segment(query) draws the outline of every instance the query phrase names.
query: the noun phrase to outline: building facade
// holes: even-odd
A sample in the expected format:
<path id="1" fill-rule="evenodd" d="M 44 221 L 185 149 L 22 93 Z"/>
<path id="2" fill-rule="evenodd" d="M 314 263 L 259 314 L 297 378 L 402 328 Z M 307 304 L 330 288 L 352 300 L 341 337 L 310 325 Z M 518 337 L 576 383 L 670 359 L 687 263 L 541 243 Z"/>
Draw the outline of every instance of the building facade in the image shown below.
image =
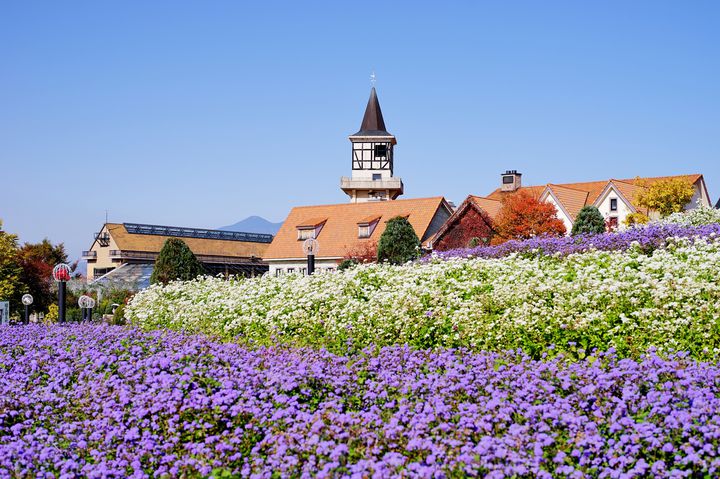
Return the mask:
<path id="1" fill-rule="evenodd" d="M 355 256 L 372 256 L 375 251 L 380 237 L 384 231 L 387 221 L 398 216 L 407 218 L 425 248 L 431 248 L 430 240 L 452 213 L 451 207 L 443 197 L 408 199 L 389 201 L 372 201 L 329 205 L 305 206 L 293 208 L 262 258 L 269 266 L 270 275 L 278 275 L 296 273 L 307 274 L 307 258 L 303 251 L 303 242 L 309 238 L 317 239 L 319 246 L 319 250 L 315 257 L 316 270 L 335 270 L 343 259 Z"/>
<path id="2" fill-rule="evenodd" d="M 684 208 L 688 210 L 699 206 L 710 207 L 711 203 L 703 175 L 699 174 L 664 177 L 621 179 L 613 179 L 589 182 L 527 186 L 522 186 L 522 175 L 513 169 L 501 174 L 501 186 L 485 197 L 469 196 L 433 239 L 434 249 L 443 250 L 465 247 L 462 242 L 469 238 L 482 238 L 488 236 L 488 224 L 478 219 L 478 211 L 483 210 L 492 222 L 502 207 L 503 198 L 518 191 L 525 191 L 545 202 L 551 203 L 556 209 L 557 217 L 563 221 L 568 235 L 571 231 L 577 215 L 584 206 L 596 206 L 605 219 L 607 224 L 620 230 L 625 229 L 627 216 L 634 213 L 644 213 L 652 219 L 659 217 L 658 213 L 642 207 L 635 202 L 637 193 L 657 182 L 670 179 L 680 179 L 693 186 L 694 195 Z"/>
<path id="3" fill-rule="evenodd" d="M 134 277 L 144 286 L 154 263 L 166 240 L 170 238 L 181 238 L 194 253 L 208 274 L 214 275 L 219 274 L 253 276 L 262 274 L 268 270 L 268 266 L 261 259 L 272 240 L 272 235 L 214 230 L 129 223 L 106 223 L 94 236 L 94 240 L 89 250 L 83 251 L 82 256 L 87 262 L 86 280 L 90 282 L 103 278 L 107 280 Z"/>

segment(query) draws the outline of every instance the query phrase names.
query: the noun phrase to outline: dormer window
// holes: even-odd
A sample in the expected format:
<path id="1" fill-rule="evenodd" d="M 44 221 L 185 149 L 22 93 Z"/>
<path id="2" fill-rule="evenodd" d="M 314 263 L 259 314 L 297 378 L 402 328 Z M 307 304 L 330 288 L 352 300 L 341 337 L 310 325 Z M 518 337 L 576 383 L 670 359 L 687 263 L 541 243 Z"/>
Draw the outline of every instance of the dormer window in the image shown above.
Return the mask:
<path id="1" fill-rule="evenodd" d="M 298 228 L 298 240 L 304 240 L 317 237 L 315 235 L 315 228 Z"/>
<path id="2" fill-rule="evenodd" d="M 362 239 L 371 237 L 381 217 L 379 216 L 371 216 L 362 219 L 358 224 L 358 238 Z"/>
<path id="3" fill-rule="evenodd" d="M 304 240 L 318 237 L 324 225 L 328 218 L 311 218 L 311 219 L 304 221 L 296 226 L 298 233 L 298 240 Z"/>

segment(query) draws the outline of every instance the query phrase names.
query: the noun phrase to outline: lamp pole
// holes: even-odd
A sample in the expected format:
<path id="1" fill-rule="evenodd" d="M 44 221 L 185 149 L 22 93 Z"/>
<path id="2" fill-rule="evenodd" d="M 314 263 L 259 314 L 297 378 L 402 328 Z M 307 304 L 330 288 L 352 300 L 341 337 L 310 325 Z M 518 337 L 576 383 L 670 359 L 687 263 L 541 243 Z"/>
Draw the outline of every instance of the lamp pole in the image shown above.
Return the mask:
<path id="1" fill-rule="evenodd" d="M 92 322 L 92 312 L 96 302 L 94 298 L 88 296 L 88 299 L 86 304 L 87 314 L 87 320 L 88 322 Z"/>
<path id="2" fill-rule="evenodd" d="M 78 299 L 78 306 L 80 307 L 81 311 L 81 321 L 83 322 L 86 320 L 88 303 L 89 296 L 85 295 L 81 295 Z"/>
<path id="3" fill-rule="evenodd" d="M 32 295 L 28 294 L 26 294 L 22 296 L 22 302 L 24 306 L 24 324 L 29 324 L 30 305 L 32 304 L 34 299 L 33 299 Z"/>
<path id="4" fill-rule="evenodd" d="M 307 271 L 308 275 L 313 275 L 315 268 L 315 257 L 319 250 L 319 243 L 316 239 L 312 238 L 307 238 L 303 243 L 303 250 L 307 257 Z"/>
<path id="5" fill-rule="evenodd" d="M 66 283 L 70 280 L 71 272 L 70 268 L 67 264 L 61 263 L 54 267 L 53 272 L 53 277 L 58 284 L 58 323 L 65 323 L 66 319 Z"/>

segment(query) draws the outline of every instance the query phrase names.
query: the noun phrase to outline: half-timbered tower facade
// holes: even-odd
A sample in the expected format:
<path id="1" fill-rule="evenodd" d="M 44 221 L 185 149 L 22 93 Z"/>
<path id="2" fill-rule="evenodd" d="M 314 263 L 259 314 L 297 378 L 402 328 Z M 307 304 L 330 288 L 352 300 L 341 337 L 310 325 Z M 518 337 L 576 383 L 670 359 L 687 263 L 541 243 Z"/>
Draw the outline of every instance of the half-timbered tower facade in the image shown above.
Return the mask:
<path id="1" fill-rule="evenodd" d="M 375 88 L 373 86 L 360 129 L 357 133 L 349 136 L 352 146 L 352 170 L 351 177 L 341 177 L 341 189 L 349 196 L 352 203 L 371 201 L 381 201 L 394 200 L 403 193 L 403 184 L 401 179 L 393 176 L 393 150 L 397 142 L 395 137 L 387 131 Z"/>

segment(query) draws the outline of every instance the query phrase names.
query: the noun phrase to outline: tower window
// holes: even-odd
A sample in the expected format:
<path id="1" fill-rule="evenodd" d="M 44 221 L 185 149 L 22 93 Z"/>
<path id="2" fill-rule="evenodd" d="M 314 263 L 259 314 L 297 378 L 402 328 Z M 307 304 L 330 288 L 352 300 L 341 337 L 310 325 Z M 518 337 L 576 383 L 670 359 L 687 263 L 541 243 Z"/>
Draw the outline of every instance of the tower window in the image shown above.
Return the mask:
<path id="1" fill-rule="evenodd" d="M 386 157 L 387 155 L 387 145 L 383 144 L 378 144 L 380 145 L 375 145 L 375 150 L 374 155 L 376 158 L 379 157 Z"/>
<path id="2" fill-rule="evenodd" d="M 372 176 L 372 180 L 374 181 L 378 181 L 382 179 L 382 175 L 377 173 L 373 173 Z"/>
<path id="3" fill-rule="evenodd" d="M 509 175 L 507 176 L 503 176 L 503 184 L 513 184 L 514 182 L 514 176 L 509 176 Z"/>

